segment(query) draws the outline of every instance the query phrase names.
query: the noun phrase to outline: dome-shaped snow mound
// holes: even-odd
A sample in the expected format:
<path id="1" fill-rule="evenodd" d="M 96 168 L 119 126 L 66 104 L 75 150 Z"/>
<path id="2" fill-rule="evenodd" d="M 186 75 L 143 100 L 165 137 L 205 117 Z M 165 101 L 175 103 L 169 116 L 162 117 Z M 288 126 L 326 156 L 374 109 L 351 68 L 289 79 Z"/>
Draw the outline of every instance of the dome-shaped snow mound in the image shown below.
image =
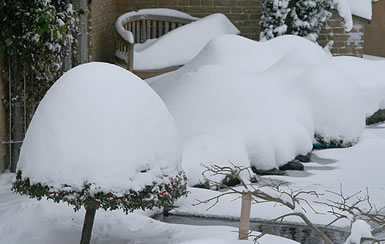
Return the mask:
<path id="1" fill-rule="evenodd" d="M 21 151 L 18 167 L 23 173 L 23 177 L 29 177 L 32 183 L 41 183 L 60 188 L 63 184 L 71 185 L 72 189 L 81 188 L 85 184 L 94 184 L 103 191 L 138 190 L 155 182 L 161 183 L 164 176 L 172 176 L 177 174 L 180 169 L 181 151 L 174 122 L 162 100 L 146 83 L 131 73 L 117 66 L 104 63 L 89 63 L 77 67 L 67 72 L 55 83 L 42 100 L 28 129 Z"/>

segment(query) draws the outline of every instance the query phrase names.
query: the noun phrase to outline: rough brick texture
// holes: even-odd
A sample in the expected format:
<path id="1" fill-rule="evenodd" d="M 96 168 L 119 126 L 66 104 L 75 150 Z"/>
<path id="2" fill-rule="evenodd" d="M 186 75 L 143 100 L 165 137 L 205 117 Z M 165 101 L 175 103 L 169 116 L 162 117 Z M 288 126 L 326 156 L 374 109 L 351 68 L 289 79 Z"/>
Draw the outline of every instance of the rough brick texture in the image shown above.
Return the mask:
<path id="1" fill-rule="evenodd" d="M 325 46 L 331 39 L 334 43 L 332 50 L 333 55 L 340 56 L 338 55 L 357 56 L 362 56 L 364 51 L 364 39 L 365 27 L 368 23 L 368 21 L 359 17 L 353 16 L 353 28 L 351 32 L 345 32 L 343 24 L 343 19 L 334 12 L 332 16 L 325 24 L 323 28 L 320 33 L 318 41 L 321 46 Z"/>
<path id="2" fill-rule="evenodd" d="M 146 8 L 169 8 L 176 9 L 197 17 L 203 17 L 213 13 L 224 13 L 240 30 L 242 35 L 252 39 L 257 39 L 259 32 L 259 25 L 258 23 L 260 18 L 261 12 L 259 0 L 126 0 L 122 0 L 120 5 L 116 7 L 119 14 L 129 10 L 136 10 Z"/>
<path id="3" fill-rule="evenodd" d="M 258 39 L 259 33 L 259 20 L 261 13 L 259 2 L 258 0 L 92 0 L 89 7 L 90 11 L 89 22 L 89 51 L 90 61 L 114 61 L 115 38 L 114 22 L 123 13 L 130 11 L 146 8 L 170 8 L 182 11 L 197 17 L 203 17 L 213 13 L 223 13 L 241 30 L 241 35 L 253 39 Z"/>
<path id="4" fill-rule="evenodd" d="M 123 13 L 130 11 L 147 8 L 170 8 L 182 11 L 197 17 L 203 17 L 213 13 L 223 13 L 241 30 L 241 35 L 255 40 L 259 40 L 259 21 L 261 12 L 259 0 L 92 0 L 89 7 L 90 12 L 89 19 L 89 51 L 90 61 L 106 61 L 113 62 L 115 58 L 114 53 L 116 40 L 116 36 L 114 24 L 116 19 Z M 354 16 L 354 28 L 352 32 L 348 33 L 343 30 L 343 20 L 334 12 L 332 17 L 325 25 L 320 35 L 319 40 L 320 45 L 325 46 L 330 40 L 334 40 L 334 47 L 331 52 L 335 55 L 347 55 L 362 56 L 364 44 L 364 29 L 368 21 Z"/>
<path id="5" fill-rule="evenodd" d="M 114 25 L 116 17 L 115 4 L 116 0 L 92 0 L 92 2 L 89 6 L 89 21 L 88 25 L 89 39 L 89 61 L 111 61 L 114 54 L 115 45 L 114 40 Z"/>

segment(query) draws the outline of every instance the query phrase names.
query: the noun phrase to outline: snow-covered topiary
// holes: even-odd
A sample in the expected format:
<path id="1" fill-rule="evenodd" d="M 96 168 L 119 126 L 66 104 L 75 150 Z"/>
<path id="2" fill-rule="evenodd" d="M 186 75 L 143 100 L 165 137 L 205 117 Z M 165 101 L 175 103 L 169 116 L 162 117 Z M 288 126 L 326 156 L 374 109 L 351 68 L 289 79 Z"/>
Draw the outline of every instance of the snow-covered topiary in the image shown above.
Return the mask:
<path id="1" fill-rule="evenodd" d="M 63 201 L 74 207 L 75 211 L 84 206 L 87 211 L 85 223 L 87 222 L 87 214 L 100 208 L 107 210 L 123 209 L 126 213 L 137 209 L 148 209 L 172 204 L 177 198 L 186 194 L 185 177 L 181 169 L 181 151 L 174 122 L 163 102 L 147 84 L 131 73 L 114 65 L 102 63 L 89 63 L 75 68 L 64 74 L 50 89 L 41 102 L 28 129 L 21 151 L 16 181 L 13 187 L 13 191 L 40 200 L 43 196 L 56 202 Z"/>

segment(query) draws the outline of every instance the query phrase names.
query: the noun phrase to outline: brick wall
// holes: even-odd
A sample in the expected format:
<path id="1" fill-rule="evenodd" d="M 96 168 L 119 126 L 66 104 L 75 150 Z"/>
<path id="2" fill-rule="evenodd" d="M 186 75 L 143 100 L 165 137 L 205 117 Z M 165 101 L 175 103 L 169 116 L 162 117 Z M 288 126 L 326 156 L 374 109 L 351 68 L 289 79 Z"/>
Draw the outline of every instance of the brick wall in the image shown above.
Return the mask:
<path id="1" fill-rule="evenodd" d="M 259 27 L 258 22 L 261 14 L 260 5 L 258 0 L 125 0 L 130 10 L 135 10 L 145 8 L 170 8 L 182 11 L 196 17 L 203 17 L 213 13 L 224 13 L 232 22 L 235 25 L 239 28 L 243 36 L 253 39 L 257 39 L 259 31 Z M 118 9 L 128 9 L 121 5 Z"/>
<path id="2" fill-rule="evenodd" d="M 90 12 L 89 19 L 89 61 L 114 61 L 115 39 L 116 39 L 114 25 L 116 19 L 123 13 L 130 11 L 146 8 L 170 8 L 182 11 L 197 17 L 203 17 L 213 13 L 224 13 L 240 30 L 243 36 L 253 39 L 258 39 L 259 35 L 259 20 L 261 13 L 259 2 L 258 0 L 92 0 L 89 8 Z"/>
<path id="3" fill-rule="evenodd" d="M 115 45 L 114 40 L 114 25 L 116 17 L 116 13 L 115 0 L 93 0 L 89 6 L 89 11 L 88 30 L 89 36 L 88 41 L 89 61 L 111 61 L 114 54 Z"/>
<path id="4" fill-rule="evenodd" d="M 369 21 L 359 17 L 353 16 L 353 29 L 349 32 L 345 32 L 343 24 L 343 19 L 334 12 L 332 16 L 325 24 L 320 34 L 318 41 L 321 46 L 325 46 L 331 39 L 334 43 L 332 50 L 333 55 L 362 56 L 364 51 L 364 36 L 365 28 Z"/>
<path id="5" fill-rule="evenodd" d="M 123 13 L 130 11 L 147 8 L 169 8 L 176 9 L 197 17 L 203 17 L 213 13 L 223 13 L 240 29 L 241 35 L 258 41 L 260 32 L 259 23 L 261 12 L 259 0 L 92 0 L 88 0 L 90 4 L 89 8 L 90 12 L 89 19 L 89 61 L 106 61 L 113 62 L 115 58 L 114 56 L 116 35 L 114 25 L 117 18 Z M 325 25 L 320 34 L 319 41 L 320 45 L 325 46 L 330 40 L 334 40 L 334 46 L 331 52 L 335 55 L 349 55 L 362 56 L 364 49 L 364 29 L 368 21 L 358 17 L 354 17 L 354 29 L 350 32 L 345 32 L 343 28 L 343 20 L 334 12 L 332 17 Z"/>

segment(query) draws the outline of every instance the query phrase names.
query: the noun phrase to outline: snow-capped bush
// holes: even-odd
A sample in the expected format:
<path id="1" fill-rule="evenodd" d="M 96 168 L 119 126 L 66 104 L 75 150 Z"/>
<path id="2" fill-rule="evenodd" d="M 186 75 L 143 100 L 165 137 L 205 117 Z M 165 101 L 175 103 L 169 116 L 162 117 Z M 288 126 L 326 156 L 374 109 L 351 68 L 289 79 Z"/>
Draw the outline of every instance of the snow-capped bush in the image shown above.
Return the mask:
<path id="1" fill-rule="evenodd" d="M 101 63 L 90 63 L 78 66 L 63 75 L 50 89 L 41 102 L 28 129 L 21 151 L 18 167 L 19 173 L 14 190 L 20 193 L 39 198 L 46 197 L 58 201 L 65 201 L 78 209 L 82 206 L 109 209 L 121 208 L 127 212 L 137 208 L 159 206 L 170 202 L 185 192 L 183 175 L 181 171 L 181 151 L 174 122 L 161 99 L 141 80 L 129 72 L 117 66 Z"/>
<path id="2" fill-rule="evenodd" d="M 319 34 L 323 25 L 331 16 L 330 9 L 336 9 L 339 15 L 344 19 L 345 25 L 345 29 L 349 32 L 352 28 L 352 15 L 349 6 L 345 0 L 300 0 L 296 1 L 290 0 L 263 0 L 261 3 L 262 16 L 260 22 L 261 32 L 260 36 L 262 41 L 286 34 L 291 34 L 304 37 L 316 43 Z"/>
<path id="3" fill-rule="evenodd" d="M 291 34 L 293 34 L 304 37 L 314 42 L 318 39 L 318 34 L 319 34 L 324 23 L 327 19 L 331 17 L 331 14 L 328 10 L 331 8 L 329 0 L 300 0 L 296 2 L 294 7 L 290 14 L 291 14 L 291 20 L 290 24 Z"/>
<path id="4" fill-rule="evenodd" d="M 283 35 L 287 30 L 287 26 L 285 22 L 290 9 L 288 8 L 289 0 L 261 0 L 261 7 L 262 15 L 260 19 L 261 32 L 260 35 L 260 40 L 268 40 L 274 38 L 274 37 Z"/>

